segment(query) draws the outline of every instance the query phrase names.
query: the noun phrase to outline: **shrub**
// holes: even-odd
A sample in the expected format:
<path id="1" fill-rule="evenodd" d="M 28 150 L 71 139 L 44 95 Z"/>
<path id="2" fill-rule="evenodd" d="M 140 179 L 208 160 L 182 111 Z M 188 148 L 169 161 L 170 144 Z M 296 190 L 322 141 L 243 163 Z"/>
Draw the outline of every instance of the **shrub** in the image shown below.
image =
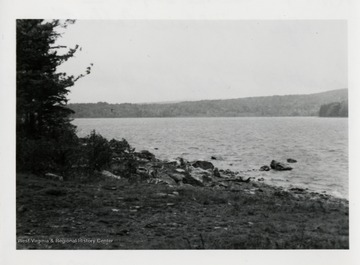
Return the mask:
<path id="1" fill-rule="evenodd" d="M 100 170 L 109 164 L 111 160 L 112 155 L 112 151 L 109 142 L 104 137 L 99 134 L 98 135 L 94 129 L 90 134 L 90 135 L 82 139 L 83 141 L 83 153 L 87 162 L 89 169 L 94 170 Z"/>
<path id="2" fill-rule="evenodd" d="M 38 138 L 17 138 L 17 149 L 16 158 L 18 171 L 29 171 L 33 173 L 43 173 L 47 171 L 58 172 L 62 174 L 70 169 L 72 165 L 78 159 L 79 141 L 74 131 L 66 129 L 62 130 L 60 129 L 56 133 L 56 137 L 47 137 L 43 136 Z"/>

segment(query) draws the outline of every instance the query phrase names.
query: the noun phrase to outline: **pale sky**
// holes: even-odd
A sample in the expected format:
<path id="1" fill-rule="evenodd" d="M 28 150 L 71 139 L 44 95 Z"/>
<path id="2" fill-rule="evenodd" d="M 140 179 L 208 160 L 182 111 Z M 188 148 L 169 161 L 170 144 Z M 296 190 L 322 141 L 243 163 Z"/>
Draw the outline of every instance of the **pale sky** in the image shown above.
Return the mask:
<path id="1" fill-rule="evenodd" d="M 77 20 L 76 24 L 68 26 L 58 43 L 73 46 L 78 43 L 83 50 L 58 69 L 75 75 L 83 72 L 90 63 L 94 63 L 92 73 L 79 81 L 72 87 L 69 96 L 71 103 L 105 101 L 111 103 L 134 103 L 236 98 L 258 96 L 314 93 L 347 87 L 347 25 L 345 20 L 212 20 L 206 21 L 178 20 Z"/>

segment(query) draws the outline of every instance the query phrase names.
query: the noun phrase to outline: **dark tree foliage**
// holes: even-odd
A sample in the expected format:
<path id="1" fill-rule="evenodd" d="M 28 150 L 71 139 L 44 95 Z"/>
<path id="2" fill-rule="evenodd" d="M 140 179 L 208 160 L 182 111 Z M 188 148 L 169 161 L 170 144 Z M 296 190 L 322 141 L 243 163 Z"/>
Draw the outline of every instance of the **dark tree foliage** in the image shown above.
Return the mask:
<path id="1" fill-rule="evenodd" d="M 348 117 L 348 101 L 343 101 L 341 102 L 334 102 L 327 104 L 321 105 L 319 112 L 319 116 L 322 117 Z"/>
<path id="2" fill-rule="evenodd" d="M 55 20 L 47 21 L 39 19 L 24 20 L 17 20 L 16 27 L 16 60 L 17 104 L 16 108 L 17 114 L 17 167 L 35 170 L 53 165 L 65 165 L 70 153 L 77 140 L 74 127 L 70 122 L 70 115 L 74 112 L 67 107 L 67 95 L 71 86 L 80 78 L 90 73 L 90 65 L 85 73 L 77 77 L 57 72 L 57 67 L 75 55 L 79 47 L 68 48 L 64 46 L 56 46 L 56 40 L 63 34 L 58 31 L 74 23 L 74 19 L 65 21 Z"/>
<path id="3" fill-rule="evenodd" d="M 73 24 L 74 20 L 68 20 L 61 22 L 58 20 L 46 21 L 40 19 L 36 20 L 17 20 L 16 40 L 17 48 L 16 66 L 17 74 L 17 133 L 22 136 L 28 138 L 38 138 L 42 136 L 51 137 L 59 137 L 59 133 L 65 128 L 70 128 L 69 115 L 74 112 L 67 107 L 67 95 L 70 87 L 74 85 L 75 81 L 85 75 L 81 75 L 76 77 L 56 72 L 58 66 L 72 57 L 73 57 L 79 46 L 70 49 L 66 52 L 60 55 L 58 53 L 59 49 L 68 48 L 63 46 L 55 46 L 55 42 L 62 35 L 56 29 L 66 28 L 68 24 Z M 90 74 L 90 66 L 86 71 Z"/>

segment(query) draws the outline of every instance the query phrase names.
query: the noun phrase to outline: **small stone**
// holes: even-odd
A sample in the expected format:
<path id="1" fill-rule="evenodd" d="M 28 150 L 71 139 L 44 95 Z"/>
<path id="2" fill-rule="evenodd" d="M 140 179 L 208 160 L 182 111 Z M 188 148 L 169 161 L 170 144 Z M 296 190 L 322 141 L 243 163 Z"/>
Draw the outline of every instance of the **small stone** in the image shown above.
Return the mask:
<path id="1" fill-rule="evenodd" d="M 261 169 L 258 170 L 263 171 L 269 171 L 270 169 L 270 167 L 266 165 L 263 166 L 259 168 Z"/>
<path id="2" fill-rule="evenodd" d="M 297 160 L 290 158 L 288 158 L 287 161 L 289 163 L 296 163 L 297 161 Z"/>
<path id="3" fill-rule="evenodd" d="M 158 192 L 160 193 L 156 193 L 155 196 L 157 197 L 164 198 L 162 197 L 166 197 L 169 195 L 166 193 Z"/>
<path id="4" fill-rule="evenodd" d="M 109 171 L 103 170 L 102 172 L 101 170 L 101 175 L 105 177 L 117 179 L 121 179 L 121 177 L 114 174 Z"/>
<path id="5" fill-rule="evenodd" d="M 64 180 L 63 177 L 52 173 L 45 173 L 45 177 L 52 180 L 62 181 Z"/>

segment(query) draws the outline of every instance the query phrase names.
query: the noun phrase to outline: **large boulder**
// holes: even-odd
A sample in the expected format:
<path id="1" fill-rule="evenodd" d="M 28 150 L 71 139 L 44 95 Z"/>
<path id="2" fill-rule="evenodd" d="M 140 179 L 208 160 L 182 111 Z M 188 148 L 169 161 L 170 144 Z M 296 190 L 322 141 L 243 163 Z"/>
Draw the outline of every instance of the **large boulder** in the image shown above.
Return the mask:
<path id="1" fill-rule="evenodd" d="M 204 184 L 205 182 L 209 182 L 213 180 L 213 172 L 209 169 L 210 170 L 205 170 L 201 168 L 191 167 L 189 169 L 191 176 L 199 181 Z"/>
<path id="2" fill-rule="evenodd" d="M 272 160 L 270 166 L 273 170 L 283 171 L 288 170 L 292 170 L 292 167 L 291 167 L 284 163 L 276 161 L 277 160 Z"/>
<path id="3" fill-rule="evenodd" d="M 190 167 L 189 170 L 189 172 L 187 172 L 184 175 L 183 183 L 188 184 L 195 186 L 204 186 L 204 175 L 207 173 L 203 174 L 202 172 L 205 171 L 199 168 Z"/>
<path id="4" fill-rule="evenodd" d="M 192 166 L 196 168 L 200 168 L 206 170 L 210 169 L 213 170 L 215 168 L 213 164 L 211 162 L 198 160 L 198 161 L 193 162 L 192 165 Z"/>

